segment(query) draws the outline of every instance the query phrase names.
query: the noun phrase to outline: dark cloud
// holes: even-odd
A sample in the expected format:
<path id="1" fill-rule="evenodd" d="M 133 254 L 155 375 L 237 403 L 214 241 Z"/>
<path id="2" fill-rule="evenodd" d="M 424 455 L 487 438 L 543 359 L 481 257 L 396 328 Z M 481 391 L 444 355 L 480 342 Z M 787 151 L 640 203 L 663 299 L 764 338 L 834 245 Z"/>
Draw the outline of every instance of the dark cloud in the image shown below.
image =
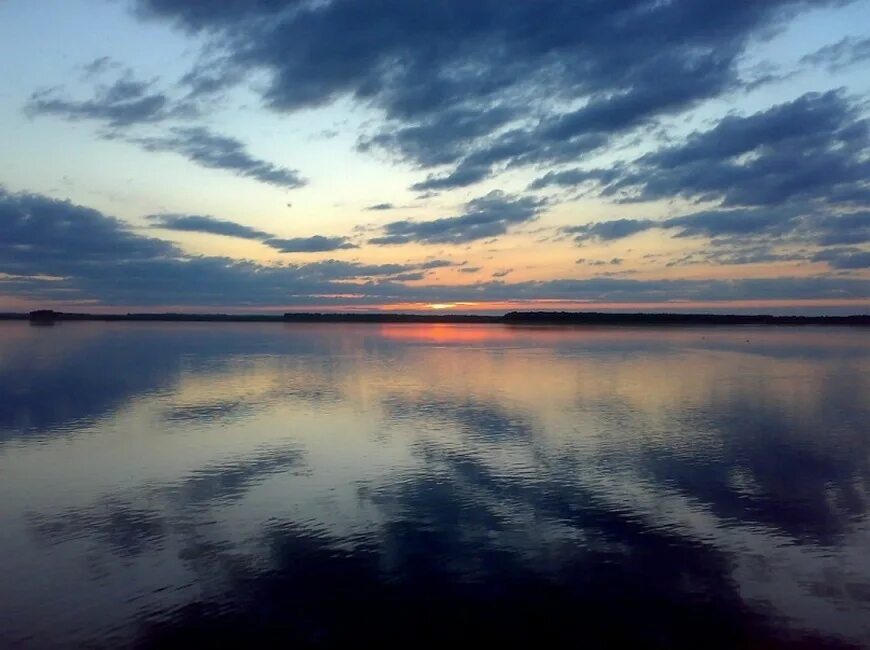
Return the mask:
<path id="1" fill-rule="evenodd" d="M 456 264 L 448 260 L 436 259 L 425 262 L 419 266 L 424 269 L 434 269 L 447 267 L 456 266 Z"/>
<path id="2" fill-rule="evenodd" d="M 366 207 L 365 210 L 370 211 L 381 211 L 392 210 L 395 206 L 391 203 L 379 203 Z"/>
<path id="3" fill-rule="evenodd" d="M 181 27 L 197 32 L 206 23 L 211 26 L 230 26 L 239 21 L 260 18 L 269 18 L 295 6 L 301 4 L 300 0 L 223 0 L 217 4 L 209 0 L 150 0 L 139 5 L 138 9 L 143 16 L 152 16 L 171 15 Z"/>
<path id="4" fill-rule="evenodd" d="M 227 170 L 239 176 L 290 189 L 305 185 L 306 181 L 297 170 L 284 167 L 253 157 L 239 140 L 213 132 L 203 127 L 173 127 L 161 134 L 144 136 L 132 134 L 129 128 L 181 119 L 195 118 L 201 110 L 194 99 L 176 99 L 165 93 L 153 90 L 154 82 L 137 81 L 129 72 L 110 85 L 98 86 L 92 98 L 79 101 L 63 97 L 57 88 L 35 92 L 25 107 L 25 112 L 31 115 L 55 115 L 73 120 L 89 120 L 104 124 L 111 129 L 100 134 L 106 139 L 119 139 L 134 143 L 149 151 L 172 151 L 203 167 Z M 95 69 L 95 74 L 112 62 L 104 58 L 90 63 L 85 69 Z"/>
<path id="5" fill-rule="evenodd" d="M 811 260 L 827 262 L 832 268 L 844 270 L 861 269 L 866 269 L 870 268 L 870 250 L 864 250 L 856 248 L 835 248 L 817 252 Z"/>
<path id="6" fill-rule="evenodd" d="M 772 208 L 768 209 L 718 210 L 705 211 L 679 217 L 670 218 L 661 223 L 662 227 L 676 230 L 675 237 L 708 237 L 757 235 L 762 234 L 769 236 L 781 236 L 793 229 L 797 217 L 793 211 Z"/>
<path id="7" fill-rule="evenodd" d="M 64 275 L 72 265 L 99 272 L 104 264 L 111 264 L 120 259 L 133 262 L 178 256 L 180 251 L 167 242 L 158 239 L 143 237 L 128 230 L 122 222 L 92 209 L 34 194 L 11 194 L 0 188 L 0 261 L 4 273 L 32 275 Z"/>
<path id="8" fill-rule="evenodd" d="M 101 56 L 82 66 L 83 73 L 85 78 L 91 78 L 102 74 L 110 70 L 118 68 L 122 66 L 119 62 L 108 56 Z"/>
<path id="9" fill-rule="evenodd" d="M 0 273 L 16 277 L 0 280 L 0 294 L 24 296 L 47 303 L 86 300 L 106 305 L 166 306 L 177 305 L 220 307 L 315 305 L 373 305 L 391 301 L 438 302 L 560 299 L 565 300 L 607 302 L 646 301 L 667 304 L 676 300 L 727 300 L 827 298 L 858 299 L 870 298 L 870 285 L 862 278 L 816 276 L 714 280 L 643 280 L 603 277 L 582 280 L 562 279 L 508 283 L 499 280 L 463 285 L 439 285 L 409 286 L 401 280 L 421 277 L 418 273 L 452 264 L 444 259 L 402 264 L 367 264 L 329 259 L 308 264 L 270 266 L 218 257 L 190 256 L 167 242 L 133 233 L 117 220 L 90 209 L 38 195 L 0 194 Z"/>
<path id="10" fill-rule="evenodd" d="M 97 299 L 110 304 L 279 304 L 292 301 L 297 292 L 307 296 L 338 293 L 345 290 L 343 282 L 375 276 L 385 277 L 421 270 L 428 263 L 371 265 L 330 260 L 304 265 L 266 266 L 226 258 L 188 256 L 168 242 L 135 234 L 119 221 L 94 210 L 39 195 L 13 194 L 0 190 L 0 228 L 4 234 L 0 244 L 0 272 L 20 277 L 16 283 L 4 282 L 0 293 L 16 292 L 26 296 L 52 300 Z"/>
<path id="11" fill-rule="evenodd" d="M 542 297 L 555 299 L 612 302 L 655 302 L 670 303 L 683 300 L 745 300 L 823 298 L 867 298 L 870 294 L 866 280 L 816 276 L 812 277 L 787 277 L 714 280 L 645 280 L 603 277 L 598 277 L 582 280 L 565 279 L 507 284 L 492 283 L 484 286 L 488 299 L 538 300 Z M 453 295 L 447 293 L 447 299 L 460 300 L 455 289 Z"/>
<path id="12" fill-rule="evenodd" d="M 765 2 L 627 0 L 617 4 L 593 1 L 552 0 L 530 3 L 452 0 L 410 5 L 402 0 L 307 2 L 295 1 L 230 2 L 216 10 L 208 3 L 177 0 L 138 0 L 141 14 L 165 19 L 203 37 L 234 67 L 271 73 L 263 98 L 275 110 L 292 111 L 348 96 L 383 109 L 388 124 L 361 145 L 384 147 L 424 168 L 446 165 L 453 169 L 431 175 L 417 187 L 443 189 L 471 184 L 505 165 L 572 160 L 662 116 L 677 113 L 739 85 L 737 62 L 751 36 L 780 23 L 793 9 L 830 4 L 835 0 L 772 0 Z"/>
<path id="13" fill-rule="evenodd" d="M 146 217 L 155 222 L 152 227 L 179 231 L 204 233 L 262 241 L 266 245 L 283 253 L 302 253 L 325 252 L 357 248 L 359 247 L 346 237 L 314 235 L 306 237 L 286 238 L 278 238 L 273 234 L 231 221 L 220 219 L 210 216 L 167 214 L 159 214 Z"/>
<path id="14" fill-rule="evenodd" d="M 26 112 L 31 115 L 55 115 L 74 120 L 95 120 L 106 123 L 110 127 L 120 128 L 136 124 L 162 121 L 179 113 L 184 107 L 173 104 L 167 95 L 152 89 L 153 83 L 138 81 L 128 75 L 119 79 L 110 85 L 98 87 L 92 99 L 78 101 L 65 98 L 60 95 L 58 89 L 51 89 L 35 92 L 30 98 L 25 108 Z M 104 64 L 102 59 L 98 59 L 85 68 L 92 74 L 96 74 Z"/>
<path id="15" fill-rule="evenodd" d="M 583 170 L 575 168 L 562 171 L 551 171 L 536 179 L 529 185 L 529 189 L 536 190 L 542 189 L 550 186 L 573 187 L 577 186 L 590 182 L 595 182 L 608 183 L 616 179 L 618 175 L 616 170 Z"/>
<path id="16" fill-rule="evenodd" d="M 562 232 L 573 235 L 575 240 L 578 244 L 588 240 L 607 241 L 621 239 L 655 227 L 661 227 L 660 223 L 649 219 L 617 219 L 609 221 L 599 222 L 563 228 Z"/>
<path id="17" fill-rule="evenodd" d="M 767 243 L 731 246 L 721 244 L 672 259 L 665 264 L 666 267 L 673 267 L 699 264 L 732 265 L 756 264 L 785 261 L 806 261 L 806 255 L 797 253 L 781 253 L 775 252 L 774 247 Z"/>
<path id="18" fill-rule="evenodd" d="M 854 245 L 870 243 L 870 210 L 851 213 L 825 216 L 817 221 L 817 244 L 822 245 Z"/>
<path id="19" fill-rule="evenodd" d="M 189 100 L 210 100 L 219 95 L 225 90 L 234 84 L 239 83 L 243 78 L 243 71 L 225 58 L 198 63 L 180 78 L 177 86 L 186 92 Z"/>
<path id="20" fill-rule="evenodd" d="M 549 186 L 572 187 L 595 182 L 602 196 L 625 201 L 659 200 L 680 197 L 695 201 L 713 201 L 730 210 L 717 209 L 656 223 L 646 220 L 625 220 L 580 226 L 573 230 L 579 241 L 588 239 L 611 240 L 650 228 L 680 228 L 676 236 L 778 234 L 806 226 L 804 215 L 826 210 L 829 216 L 812 224 L 816 232 L 826 231 L 826 244 L 853 243 L 848 237 L 866 238 L 867 226 L 859 227 L 859 217 L 842 212 L 870 205 L 870 128 L 859 104 L 838 90 L 825 93 L 810 93 L 794 100 L 748 116 L 729 115 L 708 131 L 695 132 L 679 144 L 664 147 L 627 164 L 617 164 L 608 170 L 578 168 L 548 173 L 532 182 L 531 189 L 541 189 Z"/>
<path id="21" fill-rule="evenodd" d="M 836 70 L 865 61 L 870 59 L 870 38 L 846 37 L 836 43 L 825 46 L 813 53 L 802 57 L 801 62 L 807 64 L 824 66 L 832 70 Z"/>
<path id="22" fill-rule="evenodd" d="M 395 275 L 391 279 L 396 282 L 417 281 L 421 280 L 425 278 L 427 274 L 421 270 L 416 272 L 412 272 Z"/>
<path id="23" fill-rule="evenodd" d="M 392 222 L 383 226 L 383 235 L 369 240 L 371 244 L 382 245 L 403 244 L 413 242 L 429 244 L 459 244 L 505 234 L 510 226 L 533 220 L 545 205 L 543 201 L 529 197 L 513 197 L 496 190 L 486 195 L 467 202 L 464 213 L 458 216 L 441 218 L 429 221 L 419 221 L 405 220 Z"/>
<path id="24" fill-rule="evenodd" d="M 459 272 L 467 274 L 473 274 L 478 273 L 481 269 L 481 267 L 476 267 L 466 266 L 459 269 Z"/>
<path id="25" fill-rule="evenodd" d="M 306 182 L 296 170 L 278 166 L 250 155 L 243 144 L 236 139 L 218 134 L 201 127 L 173 128 L 170 133 L 162 136 L 133 138 L 130 139 L 150 151 L 168 151 L 177 153 L 204 167 L 229 171 L 239 176 L 290 189 L 302 187 Z"/>
<path id="26" fill-rule="evenodd" d="M 802 207 L 755 208 L 726 210 L 709 210 L 661 220 L 643 219 L 619 219 L 562 228 L 562 232 L 573 235 L 578 245 L 590 240 L 599 241 L 609 241 L 621 239 L 651 229 L 671 229 L 674 237 L 738 238 L 749 244 L 761 237 L 787 239 L 813 245 L 856 244 L 870 241 L 870 212 L 845 213 L 832 215 Z"/>
<path id="27" fill-rule="evenodd" d="M 693 133 L 682 143 L 645 155 L 627 167 L 619 179 L 606 185 L 602 194 L 630 200 L 652 200 L 681 196 L 692 200 L 719 201 L 726 206 L 772 206 L 791 201 L 821 200 L 830 203 L 870 204 L 870 128 L 858 105 L 848 99 L 841 90 L 825 93 L 809 93 L 797 99 L 748 116 L 728 116 L 708 131 Z"/>
<path id="28" fill-rule="evenodd" d="M 615 257 L 609 260 L 591 260 L 584 258 L 579 258 L 574 262 L 579 265 L 598 266 L 608 266 L 606 265 L 616 266 L 621 265 L 623 261 L 623 258 Z"/>
<path id="29" fill-rule="evenodd" d="M 514 115 L 513 111 L 501 107 L 487 108 L 454 107 L 430 115 L 418 122 L 402 127 L 385 131 L 361 142 L 360 149 L 367 150 L 376 146 L 397 152 L 404 158 L 428 167 L 453 163 L 463 156 L 468 142 L 484 136 L 507 123 Z"/>
<path id="30" fill-rule="evenodd" d="M 416 191 L 432 191 L 452 189 L 472 185 L 486 178 L 490 172 L 490 167 L 486 165 L 473 165 L 464 161 L 459 166 L 450 173 L 442 176 L 434 175 L 430 175 L 423 181 L 413 184 L 410 188 Z"/>
<path id="31" fill-rule="evenodd" d="M 210 216 L 171 214 L 157 214 L 146 217 L 154 222 L 152 227 L 179 231 L 196 232 L 248 239 L 260 240 L 274 238 L 272 234 L 231 221 L 220 219 Z"/>
<path id="32" fill-rule="evenodd" d="M 773 208 L 757 208 L 704 211 L 662 220 L 640 219 L 620 219 L 562 228 L 562 232 L 573 236 L 578 246 L 591 242 L 608 242 L 622 239 L 643 231 L 658 229 L 670 231 L 671 237 L 707 239 L 711 247 L 670 260 L 667 266 L 704 263 L 723 264 L 748 264 L 778 261 L 828 261 L 833 269 L 860 268 L 866 258 L 856 246 L 870 242 L 870 211 L 836 214 L 814 211 L 805 205 L 803 210 L 788 206 Z M 836 245 L 849 247 L 827 252 L 814 252 L 810 249 Z"/>
<path id="33" fill-rule="evenodd" d="M 334 237 L 329 237 L 318 235 L 307 237 L 301 237 L 285 239 L 275 238 L 265 240 L 264 243 L 273 248 L 283 253 L 299 253 L 322 252 L 357 248 L 358 246 L 350 241 L 345 237 L 338 236 Z"/>
<path id="34" fill-rule="evenodd" d="M 336 260 L 325 260 L 296 267 L 304 278 L 318 278 L 326 280 L 341 279 L 383 277 L 390 277 L 405 273 L 417 271 L 425 267 L 421 264 L 401 264 L 397 263 L 369 264 Z"/>

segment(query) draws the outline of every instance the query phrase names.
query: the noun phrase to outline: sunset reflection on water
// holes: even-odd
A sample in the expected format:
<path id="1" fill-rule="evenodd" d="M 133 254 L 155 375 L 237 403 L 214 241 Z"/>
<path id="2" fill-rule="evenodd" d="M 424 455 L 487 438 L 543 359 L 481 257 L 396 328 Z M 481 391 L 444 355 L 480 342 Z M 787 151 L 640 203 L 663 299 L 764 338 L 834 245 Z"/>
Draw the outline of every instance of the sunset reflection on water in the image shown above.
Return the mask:
<path id="1" fill-rule="evenodd" d="M 358 641 L 411 642 L 427 639 L 570 640 L 720 646 L 805 642 L 811 645 L 870 642 L 870 522 L 868 518 L 870 357 L 865 330 L 827 328 L 549 328 L 435 324 L 135 324 L 64 323 L 50 329 L 2 322 L 0 333 L 0 538 L 0 645 L 60 645 L 280 640 L 312 645 Z"/>

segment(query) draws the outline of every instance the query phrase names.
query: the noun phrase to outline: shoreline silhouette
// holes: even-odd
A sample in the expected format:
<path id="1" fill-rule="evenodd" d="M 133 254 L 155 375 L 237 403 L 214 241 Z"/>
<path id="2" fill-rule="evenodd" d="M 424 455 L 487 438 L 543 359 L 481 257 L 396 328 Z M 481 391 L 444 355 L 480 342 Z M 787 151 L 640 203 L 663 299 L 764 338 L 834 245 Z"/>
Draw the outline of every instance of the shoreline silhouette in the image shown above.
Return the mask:
<path id="1" fill-rule="evenodd" d="M 870 326 L 870 314 L 859 314 L 843 316 L 796 316 L 788 315 L 684 313 L 530 311 L 513 311 L 500 315 L 382 313 L 349 313 L 287 312 L 283 314 L 164 313 L 97 314 L 64 312 L 44 309 L 23 313 L 0 313 L 0 320 L 27 320 L 34 324 L 51 324 L 59 321 L 152 322 L 272 322 L 295 323 L 445 323 L 468 324 L 541 325 L 652 325 L 657 326 L 682 325 L 811 325 Z"/>

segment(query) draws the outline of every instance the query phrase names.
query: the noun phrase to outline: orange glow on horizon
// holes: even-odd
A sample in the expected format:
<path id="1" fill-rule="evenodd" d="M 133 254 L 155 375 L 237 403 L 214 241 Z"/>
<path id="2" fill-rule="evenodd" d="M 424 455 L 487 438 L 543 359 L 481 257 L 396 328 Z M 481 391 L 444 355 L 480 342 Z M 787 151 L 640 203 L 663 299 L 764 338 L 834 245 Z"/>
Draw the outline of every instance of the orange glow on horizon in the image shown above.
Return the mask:
<path id="1" fill-rule="evenodd" d="M 0 296 L 0 311 L 21 312 L 43 308 L 61 311 L 101 314 L 114 313 L 176 313 L 281 314 L 286 312 L 361 313 L 387 312 L 391 313 L 440 311 L 457 313 L 525 311 L 697 311 L 709 309 L 724 310 L 751 310 L 759 313 L 767 309 L 790 308 L 798 311 L 802 309 L 849 308 L 856 314 L 870 312 L 870 299 L 819 299 L 791 300 L 787 299 L 711 301 L 627 302 L 622 303 L 548 299 L 511 301 L 446 302 L 442 303 L 412 302 L 373 304 L 346 303 L 325 305 L 321 304 L 253 306 L 233 305 L 208 306 L 172 305 L 147 306 L 127 305 L 100 305 L 96 300 L 38 301 L 9 296 Z"/>
<path id="2" fill-rule="evenodd" d="M 394 324 L 384 324 L 379 327 L 379 333 L 386 338 L 397 339 L 407 341 L 422 341 L 446 344 L 451 343 L 477 343 L 496 340 L 505 340 L 513 338 L 515 334 L 509 329 L 496 328 L 485 325 L 471 324 L 439 323 L 424 324 L 414 323 L 398 323 Z"/>
<path id="3" fill-rule="evenodd" d="M 522 301 L 499 301 L 443 303 L 393 303 L 369 307 L 370 311 L 402 312 L 413 311 L 444 310 L 449 309 L 458 313 L 482 311 L 496 312 L 519 311 L 663 311 L 673 310 L 680 311 L 706 309 L 740 309 L 799 308 L 852 307 L 859 313 L 870 309 L 870 300 L 852 299 L 815 299 L 793 300 L 788 299 L 705 301 L 677 300 L 658 302 L 597 302 L 593 301 L 548 299 Z M 340 311 L 344 310 L 361 311 L 360 307 L 332 307 L 328 311 Z"/>

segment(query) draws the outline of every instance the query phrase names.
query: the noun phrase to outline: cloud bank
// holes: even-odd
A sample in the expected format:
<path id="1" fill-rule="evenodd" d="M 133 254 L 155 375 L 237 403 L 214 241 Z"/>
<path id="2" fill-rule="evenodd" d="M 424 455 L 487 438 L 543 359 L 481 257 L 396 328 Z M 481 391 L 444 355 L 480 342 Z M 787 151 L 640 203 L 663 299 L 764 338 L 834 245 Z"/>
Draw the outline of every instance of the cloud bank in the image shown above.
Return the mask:
<path id="1" fill-rule="evenodd" d="M 499 279 L 465 285 L 407 284 L 431 271 L 454 264 L 446 260 L 396 264 L 368 264 L 335 260 L 270 266 L 220 257 L 187 255 L 170 243 L 133 232 L 120 221 L 95 210 L 36 194 L 15 194 L 0 190 L 0 226 L 4 235 L 0 243 L 0 294 L 37 299 L 46 302 L 90 301 L 103 305 L 174 305 L 240 307 L 310 305 L 375 305 L 387 302 L 514 301 L 564 300 L 606 302 L 660 302 L 664 305 L 683 300 L 826 299 L 870 299 L 870 287 L 862 279 L 843 277 L 790 277 L 729 280 L 642 280 L 607 277 L 583 279 L 558 279 L 509 283 Z"/>

